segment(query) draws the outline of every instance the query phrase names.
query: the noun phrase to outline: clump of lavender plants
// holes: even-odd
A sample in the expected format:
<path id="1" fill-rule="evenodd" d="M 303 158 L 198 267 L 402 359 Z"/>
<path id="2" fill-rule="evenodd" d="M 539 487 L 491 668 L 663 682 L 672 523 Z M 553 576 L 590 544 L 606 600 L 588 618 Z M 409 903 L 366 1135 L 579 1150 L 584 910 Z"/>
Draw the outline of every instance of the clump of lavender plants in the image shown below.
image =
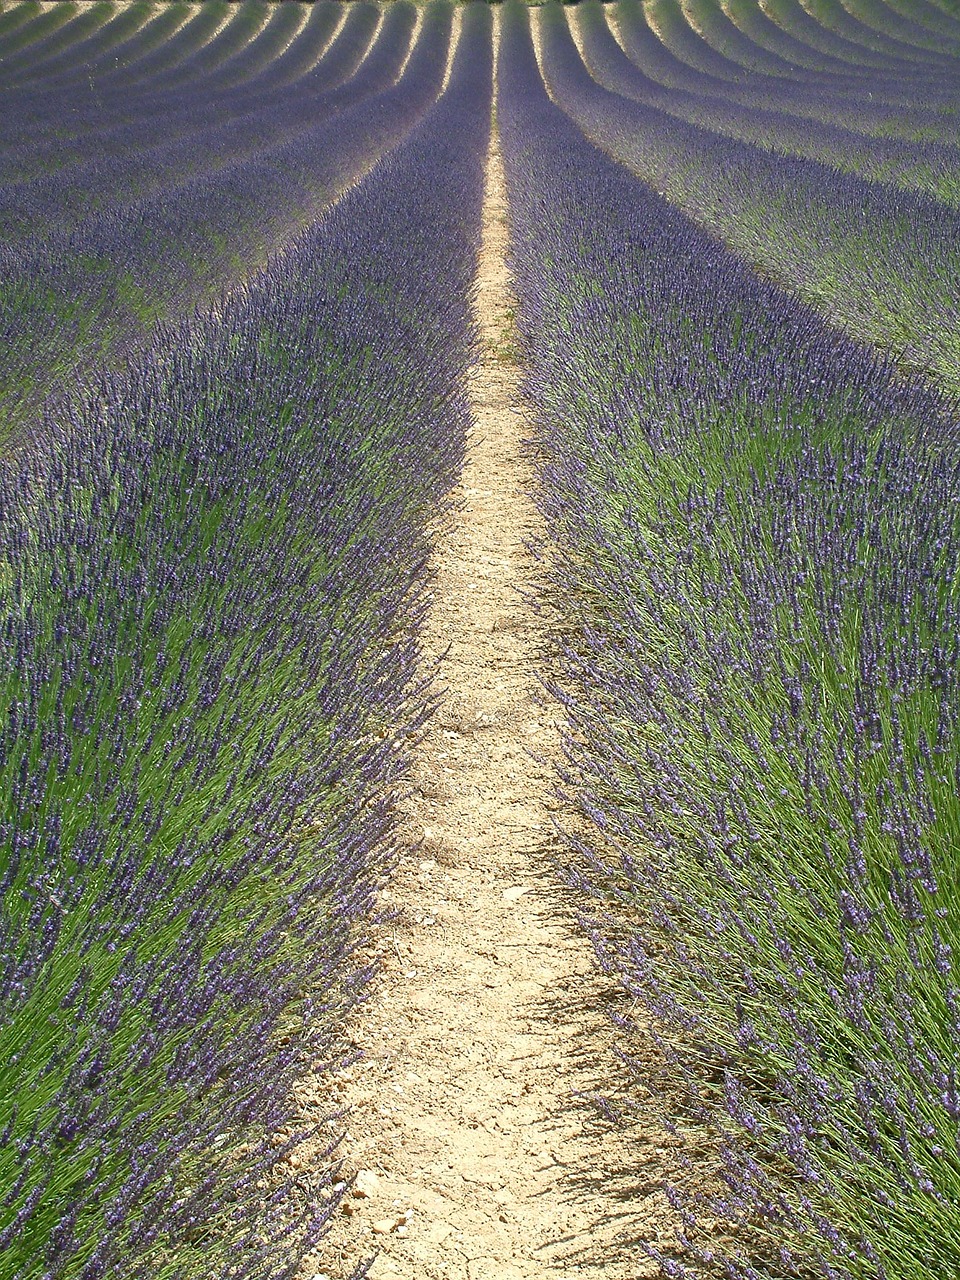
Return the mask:
<path id="1" fill-rule="evenodd" d="M 490 13 L 480 5 L 467 12 L 447 91 L 408 140 L 305 236 L 216 314 L 164 332 L 130 376 L 107 379 L 38 431 L 39 444 L 0 472 L 0 706 L 0 939 L 0 1275 L 21 1278 L 289 1277 L 320 1230 L 334 1198 L 322 1168 L 292 1188 L 282 1161 L 300 1139 L 289 1087 L 297 1075 L 337 1059 L 341 1018 L 363 984 L 352 950 L 391 855 L 391 801 L 409 741 L 430 707 L 416 663 L 430 521 L 461 464 L 468 411 L 462 380 L 473 344 L 469 297 L 475 268 L 491 90 Z"/>
<path id="2" fill-rule="evenodd" d="M 571 720 L 564 783 L 593 832 L 587 846 L 571 836 L 569 876 L 595 899 L 594 925 L 603 961 L 650 1013 L 680 1083 L 717 1136 L 722 1194 L 673 1198 L 688 1222 L 720 1217 L 735 1243 L 710 1248 L 689 1231 L 684 1262 L 662 1258 L 664 1273 L 909 1280 L 960 1273 L 960 1131 L 955 1058 L 960 1026 L 960 896 L 956 852 L 960 755 L 960 513 L 960 430 L 954 413 L 922 386 L 898 380 L 890 365 L 826 328 L 816 315 L 756 278 L 712 240 L 588 144 L 545 96 L 521 12 L 507 13 L 501 50 L 499 116 L 511 202 L 513 264 L 540 432 L 542 502 L 557 542 L 556 581 L 575 613 L 560 690 Z"/>

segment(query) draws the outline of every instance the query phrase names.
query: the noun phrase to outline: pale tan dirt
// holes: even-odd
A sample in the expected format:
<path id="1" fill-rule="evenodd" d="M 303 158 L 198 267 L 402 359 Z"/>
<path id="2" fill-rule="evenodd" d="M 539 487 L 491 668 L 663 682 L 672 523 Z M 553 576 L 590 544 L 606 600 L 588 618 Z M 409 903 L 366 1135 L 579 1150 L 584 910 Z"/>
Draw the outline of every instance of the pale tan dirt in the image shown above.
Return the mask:
<path id="1" fill-rule="evenodd" d="M 477 305 L 484 352 L 470 383 L 477 424 L 455 514 L 436 541 L 435 594 L 424 649 L 447 696 L 413 759 L 412 794 L 404 803 L 404 858 L 384 897 L 397 916 L 378 930 L 370 947 L 383 966 L 371 999 L 352 1019 L 351 1033 L 363 1058 L 313 1094 L 305 1081 L 306 1109 L 343 1107 L 349 1132 L 339 1150 L 350 1191 L 329 1235 L 301 1272 L 303 1278 L 340 1280 L 379 1249 L 369 1275 L 377 1280 L 530 1280 L 565 1275 L 610 1280 L 658 1274 L 636 1241 L 646 1238 L 668 1248 L 674 1237 L 673 1218 L 660 1188 L 668 1139 L 653 1117 L 616 1132 L 590 1102 L 616 1075 L 607 1010 L 620 996 L 596 971 L 589 945 L 577 931 L 552 867 L 551 770 L 531 757 L 557 755 L 559 719 L 540 697 L 538 675 L 548 658 L 554 621 L 546 607 L 534 603 L 538 569 L 525 543 L 541 533 L 530 494 L 533 473 L 521 443 L 529 428 L 522 411 L 506 262 L 506 203 L 499 152 L 490 162 Z"/>

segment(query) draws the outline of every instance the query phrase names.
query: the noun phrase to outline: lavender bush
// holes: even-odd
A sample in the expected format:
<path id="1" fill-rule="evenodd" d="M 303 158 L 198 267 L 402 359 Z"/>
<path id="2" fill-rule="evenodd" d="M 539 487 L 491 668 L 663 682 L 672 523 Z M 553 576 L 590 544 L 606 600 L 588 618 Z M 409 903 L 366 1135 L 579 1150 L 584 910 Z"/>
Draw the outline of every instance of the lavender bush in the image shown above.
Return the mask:
<path id="1" fill-rule="evenodd" d="M 500 52 L 498 112 L 511 207 L 513 266 L 539 435 L 541 500 L 556 542 L 555 585 L 572 612 L 559 697 L 570 714 L 563 788 L 576 801 L 590 837 L 569 835 L 568 876 L 594 901 L 592 929 L 603 962 L 650 1015 L 675 1081 L 716 1138 L 716 1191 L 673 1196 L 685 1224 L 683 1258 L 659 1255 L 664 1275 L 909 1280 L 960 1273 L 960 1132 L 955 1059 L 960 1023 L 957 769 L 960 764 L 958 624 L 960 425 L 944 403 L 745 268 L 723 248 L 589 144 L 545 95 L 521 9 L 506 13 Z M 630 1062 L 632 1027 L 624 1022 L 624 1061 Z M 701 1220 L 722 1222 L 712 1237 Z"/>
<path id="2" fill-rule="evenodd" d="M 109 377 L 42 427 L 35 449 L 3 464 L 0 539 L 2 849 L 0 1099 L 0 1275 L 12 1277 L 291 1277 L 332 1204 L 323 1169 L 292 1186 L 283 1162 L 297 1141 L 288 1086 L 298 1074 L 339 1054 L 338 1023 L 361 981 L 350 948 L 390 855 L 390 801 L 408 741 L 429 708 L 416 663 L 427 545 L 425 529 L 461 465 L 467 414 L 463 377 L 474 340 L 470 314 L 491 95 L 490 15 L 485 6 L 468 7 L 448 89 L 407 140 L 300 240 L 214 315 L 163 332 L 130 375 Z"/>

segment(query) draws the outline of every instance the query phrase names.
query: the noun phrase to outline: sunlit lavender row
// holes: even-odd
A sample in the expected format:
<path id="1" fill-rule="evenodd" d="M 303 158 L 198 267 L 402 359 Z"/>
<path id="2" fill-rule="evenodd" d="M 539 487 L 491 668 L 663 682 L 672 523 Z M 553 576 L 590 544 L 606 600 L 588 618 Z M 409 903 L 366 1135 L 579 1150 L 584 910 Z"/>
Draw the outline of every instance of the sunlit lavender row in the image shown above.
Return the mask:
<path id="1" fill-rule="evenodd" d="M 391 857 L 392 795 L 432 696 L 417 663 L 426 532 L 462 462 L 467 416 L 463 377 L 473 344 L 468 299 L 475 269 L 491 89 L 490 11 L 476 5 L 464 17 L 447 90 L 399 148 L 233 298 L 204 317 L 158 332 L 128 372 L 108 372 L 36 425 L 34 448 L 5 463 L 2 478 L 3 737 L 3 944 L 0 1119 L 0 1273 L 5 1277 L 293 1276 L 336 1201 L 325 1133 L 305 1175 L 286 1162 L 299 1142 L 291 1083 L 344 1054 L 342 1023 L 365 979 L 352 950 Z M 421 102 L 439 91 L 426 35 L 416 83 Z M 436 6 L 422 20 L 443 50 L 451 11 Z"/>
<path id="2" fill-rule="evenodd" d="M 765 276 L 776 279 L 840 325 L 854 338 L 880 346 L 911 368 L 928 370 L 954 394 L 960 386 L 960 346 L 956 320 L 960 298 L 960 209 L 932 195 L 840 171 L 825 144 L 822 160 L 770 149 L 740 139 L 757 132 L 748 122 L 758 119 L 752 110 L 742 110 L 747 127 L 728 136 L 727 126 L 699 127 L 653 103 L 642 87 L 635 98 L 612 92 L 590 77 L 560 4 L 544 5 L 538 24 L 545 78 L 553 96 L 589 138 L 718 237 Z M 791 87 L 785 83 L 782 100 L 789 104 Z"/>
<path id="3" fill-rule="evenodd" d="M 874 105 L 885 89 L 877 70 L 866 68 L 857 76 L 849 63 L 842 63 L 842 82 L 854 90 L 846 101 L 837 99 L 830 86 L 840 76 L 821 73 L 801 80 L 775 81 L 752 74 L 747 84 L 730 85 L 678 63 L 673 76 L 649 56 L 643 37 L 658 44 L 637 6 L 617 5 L 614 25 L 624 44 L 619 43 L 606 13 L 597 0 L 584 0 L 571 22 L 591 73 L 603 87 L 712 132 L 756 144 L 766 150 L 799 156 L 875 181 L 922 191 L 956 205 L 960 202 L 960 149 L 948 117 L 927 106 L 918 111 L 883 103 L 879 113 Z M 928 88 L 951 84 L 959 68 L 946 60 L 931 58 L 938 79 L 917 83 L 925 64 L 906 64 L 899 73 L 909 101 L 926 100 Z M 885 123 L 920 133 L 922 138 L 883 135 Z"/>
<path id="4" fill-rule="evenodd" d="M 672 1195 L 687 1224 L 682 1258 L 651 1247 L 666 1275 L 926 1277 L 960 1271 L 960 1117 L 956 1081 L 960 979 L 957 857 L 960 677 L 959 426 L 953 409 L 751 271 L 589 143 L 547 97 L 521 8 L 506 15 L 500 43 L 498 118 L 507 169 L 528 388 L 539 419 L 540 497 L 554 537 L 553 593 L 566 601 L 570 629 L 562 677 L 554 689 L 570 716 L 562 785 L 586 823 L 570 826 L 568 878 L 593 900 L 591 929 L 603 964 L 636 999 L 663 1046 L 666 1116 L 680 1130 L 698 1120 L 713 1137 L 712 1154 L 699 1143 L 700 1176 Z M 638 1105 L 649 1105 L 650 1057 L 630 1021 L 623 1023 L 624 1063 L 637 1074 Z"/>
<path id="5" fill-rule="evenodd" d="M 222 84 L 193 65 L 200 55 L 188 53 L 174 64 L 132 71 L 140 62 L 92 78 L 93 102 L 87 103 L 83 79 L 34 78 L 1 94 L 6 126 L 14 137 L 1 158 L 7 180 L 0 197 L 3 287 L 0 299 L 0 438 L 25 434 L 39 404 L 93 363 L 115 365 L 142 344 L 158 320 L 176 320 L 239 284 L 402 139 L 438 95 L 447 65 L 453 7 L 440 1 L 418 12 L 402 0 L 383 14 L 364 4 L 350 10 L 314 68 L 288 82 L 272 63 L 238 83 L 222 69 Z M 68 120 L 66 139 L 51 141 L 52 121 Z M 264 13 L 270 5 L 242 6 L 231 27 L 247 12 Z M 206 17 L 205 7 L 187 27 Z"/>

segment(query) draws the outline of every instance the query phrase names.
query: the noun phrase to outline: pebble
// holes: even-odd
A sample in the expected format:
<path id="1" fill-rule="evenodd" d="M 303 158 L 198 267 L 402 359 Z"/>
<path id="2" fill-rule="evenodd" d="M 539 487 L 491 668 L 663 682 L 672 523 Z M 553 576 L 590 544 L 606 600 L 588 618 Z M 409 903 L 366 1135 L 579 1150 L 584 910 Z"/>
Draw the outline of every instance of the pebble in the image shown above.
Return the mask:
<path id="1" fill-rule="evenodd" d="M 510 902 L 516 901 L 531 890 L 527 887 L 523 886 L 513 886 L 503 891 L 502 896 L 505 901 Z"/>
<path id="2" fill-rule="evenodd" d="M 357 1198 L 369 1198 L 375 1195 L 380 1186 L 380 1179 L 372 1170 L 360 1170 L 357 1174 L 352 1187 L 352 1194 Z"/>
<path id="3" fill-rule="evenodd" d="M 371 1228 L 374 1234 L 385 1235 L 397 1232 L 406 1235 L 406 1228 L 413 1215 L 412 1210 L 408 1209 L 401 1214 L 375 1221 Z"/>

